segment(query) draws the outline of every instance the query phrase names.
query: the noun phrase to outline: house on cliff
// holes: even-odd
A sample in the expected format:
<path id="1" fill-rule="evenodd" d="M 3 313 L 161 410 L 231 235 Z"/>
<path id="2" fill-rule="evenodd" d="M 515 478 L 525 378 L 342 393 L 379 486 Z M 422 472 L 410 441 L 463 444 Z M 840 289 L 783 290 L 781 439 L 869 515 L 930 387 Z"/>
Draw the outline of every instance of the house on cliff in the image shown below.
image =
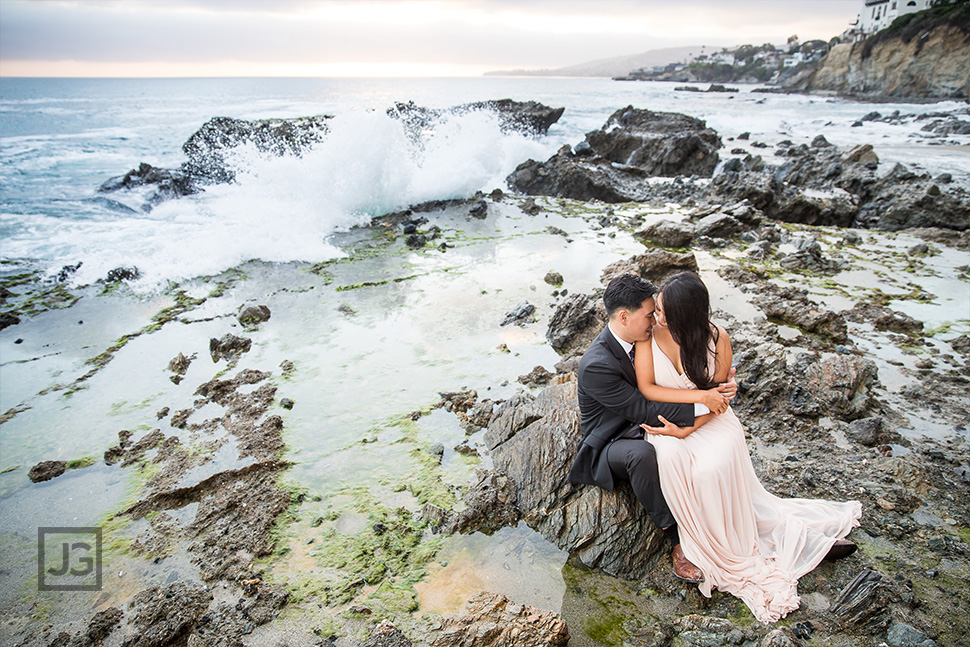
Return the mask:
<path id="1" fill-rule="evenodd" d="M 863 0 L 863 6 L 855 21 L 843 35 L 843 42 L 858 41 L 864 39 L 870 35 L 887 27 L 899 16 L 927 9 L 931 6 L 933 0 Z"/>

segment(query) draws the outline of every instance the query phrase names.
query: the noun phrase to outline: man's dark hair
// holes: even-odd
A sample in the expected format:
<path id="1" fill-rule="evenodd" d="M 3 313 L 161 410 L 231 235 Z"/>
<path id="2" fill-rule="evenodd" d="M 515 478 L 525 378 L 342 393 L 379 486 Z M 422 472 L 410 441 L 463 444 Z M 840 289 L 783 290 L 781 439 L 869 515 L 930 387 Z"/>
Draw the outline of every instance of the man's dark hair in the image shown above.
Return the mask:
<path id="1" fill-rule="evenodd" d="M 611 318 L 620 309 L 625 309 L 631 312 L 637 311 L 642 305 L 643 301 L 654 296 L 658 289 L 649 282 L 633 274 L 623 274 L 612 279 L 606 288 L 603 298 L 607 313 Z"/>

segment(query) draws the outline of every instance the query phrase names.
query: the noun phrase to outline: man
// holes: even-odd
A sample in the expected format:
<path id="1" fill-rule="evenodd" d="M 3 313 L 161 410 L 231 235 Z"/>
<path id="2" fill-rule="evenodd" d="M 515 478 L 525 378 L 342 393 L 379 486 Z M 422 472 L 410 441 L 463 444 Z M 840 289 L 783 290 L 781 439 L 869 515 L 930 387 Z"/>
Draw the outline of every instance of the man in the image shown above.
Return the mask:
<path id="1" fill-rule="evenodd" d="M 636 341 L 649 341 L 654 323 L 656 287 L 631 273 L 612 279 L 604 294 L 604 302 L 609 318 L 608 324 L 584 353 L 578 372 L 578 396 L 581 418 L 582 442 L 569 475 L 570 482 L 596 485 L 612 491 L 617 481 L 628 481 L 640 503 L 654 522 L 671 542 L 675 576 L 687 581 L 700 582 L 704 575 L 684 556 L 677 533 L 676 523 L 662 495 L 654 447 L 645 437 L 641 422 L 656 428 L 671 424 L 683 427 L 693 426 L 695 415 L 724 411 L 737 389 L 733 376 L 714 393 L 708 395 L 704 405 L 666 403 L 647 401 L 637 389 L 632 350 Z M 657 416 L 665 418 L 667 422 L 663 425 Z"/>

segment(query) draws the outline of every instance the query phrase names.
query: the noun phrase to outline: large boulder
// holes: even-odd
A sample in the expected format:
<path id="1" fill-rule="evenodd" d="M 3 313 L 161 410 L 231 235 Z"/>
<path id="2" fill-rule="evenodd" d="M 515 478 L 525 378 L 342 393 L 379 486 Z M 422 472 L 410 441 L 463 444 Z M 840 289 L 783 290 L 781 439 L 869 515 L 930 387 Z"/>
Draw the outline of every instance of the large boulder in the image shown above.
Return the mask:
<path id="1" fill-rule="evenodd" d="M 571 293 L 558 304 L 549 321 L 546 336 L 552 347 L 562 355 L 568 355 L 573 351 L 584 350 L 604 326 L 607 318 L 601 293 L 590 295 L 579 293 Z"/>
<path id="2" fill-rule="evenodd" d="M 633 234 L 636 239 L 646 245 L 671 248 L 685 248 L 689 246 L 694 236 L 694 229 L 689 223 L 661 220 Z"/>
<path id="3" fill-rule="evenodd" d="M 244 120 L 225 117 L 216 117 L 209 120 L 184 143 L 182 148 L 188 159 L 182 166 L 183 171 L 204 182 L 216 183 L 232 181 L 235 175 L 229 156 L 233 150 L 248 145 L 254 146 L 259 152 L 276 156 L 292 155 L 297 156 L 324 138 L 328 131 L 327 123 L 331 117 L 323 115 L 286 119 Z"/>
<path id="4" fill-rule="evenodd" d="M 572 552 L 585 564 L 619 577 L 642 578 L 665 545 L 665 539 L 646 514 L 627 484 L 621 484 L 612 492 L 593 486 L 575 486 L 568 481 L 568 474 L 581 440 L 580 421 L 575 380 L 545 387 L 535 398 L 525 395 L 504 403 L 496 413 L 484 436 L 495 468 L 505 473 L 516 484 L 518 507 L 528 525 L 561 548 Z"/>
<path id="5" fill-rule="evenodd" d="M 717 150 L 721 147 L 720 138 L 714 130 L 709 128 L 703 120 L 677 113 L 659 112 L 639 109 L 629 106 L 613 113 L 602 129 L 587 133 L 585 140 L 594 153 L 614 163 L 640 168 L 649 176 L 672 177 L 678 175 L 695 175 L 710 178 L 718 162 Z"/>
<path id="6" fill-rule="evenodd" d="M 512 189 L 528 195 L 542 195 L 568 198 L 585 201 L 594 200 L 610 203 L 634 201 L 643 201 L 649 196 L 649 186 L 644 182 L 646 175 L 643 171 L 634 167 L 617 167 L 604 158 L 589 159 L 575 155 L 569 146 L 562 146 L 559 151 L 545 162 L 531 160 L 521 163 L 507 179 L 508 184 Z"/>
<path id="7" fill-rule="evenodd" d="M 873 392 L 877 376 L 877 368 L 873 360 L 852 356 L 835 355 L 827 357 L 809 367 L 807 376 L 817 400 L 828 415 L 845 420 L 854 420 L 864 417 L 873 405 Z"/>
<path id="8" fill-rule="evenodd" d="M 628 273 L 635 274 L 658 285 L 663 279 L 672 274 L 683 271 L 698 272 L 698 266 L 693 253 L 689 252 L 679 253 L 657 248 L 648 249 L 642 254 L 636 255 L 613 263 L 604 268 L 600 278 L 601 282 L 604 286 L 617 276 Z"/>
<path id="9" fill-rule="evenodd" d="M 717 150 L 721 145 L 719 136 L 701 120 L 681 114 L 634 109 L 631 105 L 612 114 L 602 129 L 588 133 L 585 140 L 572 149 L 566 145 L 545 162 L 529 160 L 520 165 L 507 179 L 509 186 L 525 194 L 563 197 L 581 200 L 600 200 L 606 202 L 645 201 L 656 193 L 645 179 L 649 177 L 711 176 L 718 162 Z"/>

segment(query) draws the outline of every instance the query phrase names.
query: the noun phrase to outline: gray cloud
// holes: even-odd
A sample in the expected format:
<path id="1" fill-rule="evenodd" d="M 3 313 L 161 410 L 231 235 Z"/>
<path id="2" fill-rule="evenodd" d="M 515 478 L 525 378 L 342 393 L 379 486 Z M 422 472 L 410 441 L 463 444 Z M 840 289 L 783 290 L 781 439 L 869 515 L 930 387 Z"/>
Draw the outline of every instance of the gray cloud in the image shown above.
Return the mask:
<path id="1" fill-rule="evenodd" d="M 741 43 L 736 25 L 704 26 L 713 11 L 762 35 L 742 42 L 781 42 L 797 28 L 797 18 L 806 13 L 804 3 L 785 0 L 654 2 L 607 0 L 600 2 L 536 0 L 462 0 L 446 3 L 423 2 L 423 7 L 445 6 L 449 11 L 406 26 L 383 23 L 377 13 L 370 22 L 329 21 L 325 12 L 361 3 L 296 0 L 261 1 L 175 0 L 164 3 L 34 0 L 28 1 L 4 0 L 0 32 L 0 60 L 78 60 L 92 62 L 208 62 L 228 60 L 255 62 L 377 62 L 396 61 L 537 67 L 566 65 L 593 59 L 697 42 L 718 46 Z M 568 29 L 546 29 L 547 24 L 565 16 L 592 14 L 622 24 L 631 17 L 648 22 L 655 34 L 625 33 L 569 33 Z M 832 33 L 806 33 L 801 36 L 828 38 L 837 34 L 854 17 L 861 0 L 814 0 L 809 13 L 816 24 L 831 25 Z M 479 24 L 455 14 L 455 9 L 465 9 L 477 16 L 512 12 L 529 15 L 528 24 Z M 321 15 L 294 19 L 293 12 L 316 9 Z M 370 3 L 378 8 L 401 4 L 395 0 Z M 651 11 L 660 16 L 650 24 Z M 696 25 L 696 36 L 685 27 Z"/>

